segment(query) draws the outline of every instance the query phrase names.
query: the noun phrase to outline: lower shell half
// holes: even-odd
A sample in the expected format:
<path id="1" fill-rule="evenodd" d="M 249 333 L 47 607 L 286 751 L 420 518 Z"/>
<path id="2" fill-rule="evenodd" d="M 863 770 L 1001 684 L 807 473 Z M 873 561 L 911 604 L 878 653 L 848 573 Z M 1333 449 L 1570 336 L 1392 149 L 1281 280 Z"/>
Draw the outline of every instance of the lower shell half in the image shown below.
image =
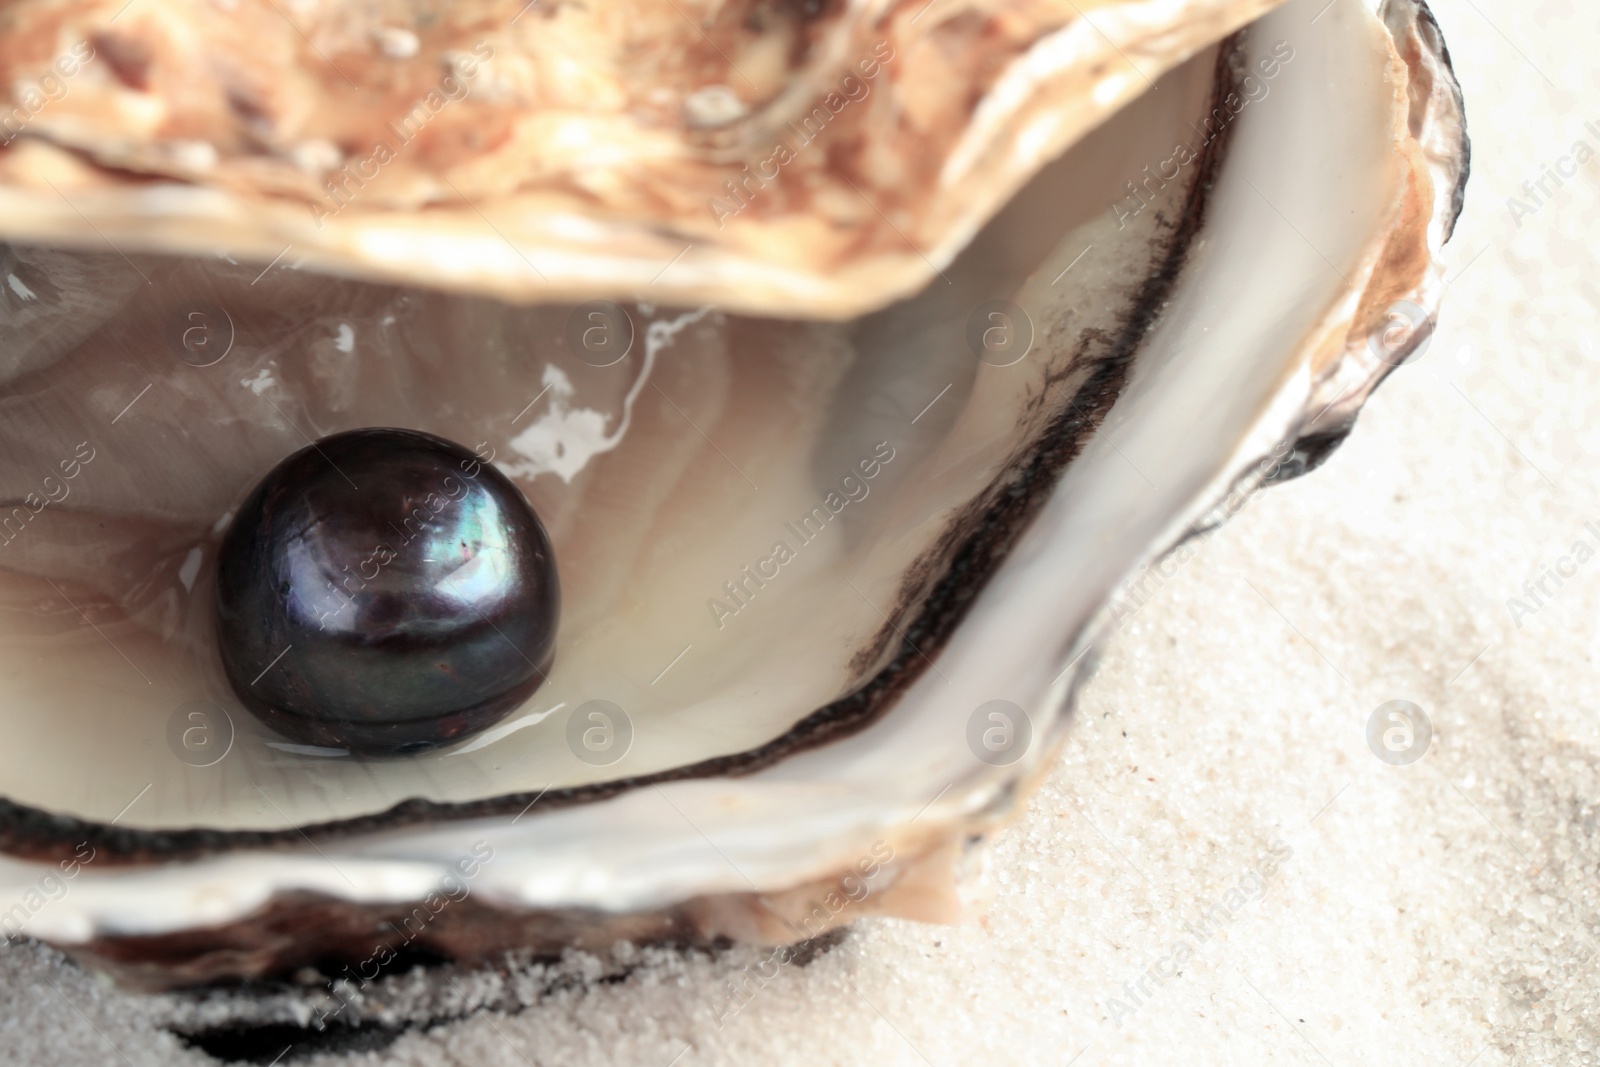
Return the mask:
<path id="1" fill-rule="evenodd" d="M 1245 494 L 1313 467 L 1346 435 L 1369 391 L 1427 340 L 1442 281 L 1436 260 L 1460 210 L 1469 153 L 1459 92 L 1436 23 L 1414 0 L 1293 0 L 1183 63 L 1032 178 L 915 295 L 850 321 L 794 320 L 652 303 L 646 286 L 619 303 L 519 306 L 431 289 L 332 278 L 282 263 L 12 245 L 0 250 L 10 341 L 0 391 L 0 493 L 7 515 L 0 557 L 0 797 L 0 927 L 52 943 L 134 987 L 162 988 L 373 963 L 408 951 L 471 962 L 516 946 L 552 952 L 621 942 L 796 942 L 867 914 L 955 920 L 968 850 L 1016 812 L 1070 727 L 1070 707 L 1126 577 L 1237 510 Z M 567 605 L 548 682 L 499 726 L 452 749 L 382 762 L 276 738 L 233 704 L 204 614 L 220 530 L 248 484 L 309 438 L 366 425 L 406 425 L 474 446 L 522 488 L 549 526 Z"/>

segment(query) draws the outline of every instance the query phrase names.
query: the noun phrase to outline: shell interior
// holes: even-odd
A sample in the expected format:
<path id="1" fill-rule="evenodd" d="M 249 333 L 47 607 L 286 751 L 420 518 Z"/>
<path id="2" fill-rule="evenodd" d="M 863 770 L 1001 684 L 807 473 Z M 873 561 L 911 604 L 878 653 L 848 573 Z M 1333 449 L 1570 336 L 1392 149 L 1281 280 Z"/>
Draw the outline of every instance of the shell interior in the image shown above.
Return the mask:
<path id="1" fill-rule="evenodd" d="M 955 543 L 972 533 L 978 504 L 1066 409 L 1099 351 L 1091 337 L 1119 333 L 1185 191 L 1177 181 L 1122 231 L 1107 209 L 1124 174 L 1176 141 L 1209 104 L 1213 62 L 1206 56 L 1173 75 L 1163 88 L 1183 109 L 1143 100 L 1110 131 L 1051 168 L 919 297 L 850 324 L 745 319 L 716 311 L 629 305 L 633 345 L 614 363 L 568 341 L 576 330 L 631 328 L 617 318 L 592 327 L 583 309 L 508 305 L 218 261 L 101 257 L 14 248 L 8 274 L 38 298 L 14 302 L 36 316 L 19 329 L 26 361 L 8 391 L 3 442 L 10 520 L 2 646 L 11 695 L 2 713 L 14 742 L 1 774 L 12 801 L 106 822 L 149 786 L 118 824 L 130 828 L 274 829 L 369 815 L 411 798 L 450 803 L 647 776 L 757 749 L 781 738 L 810 713 L 855 691 L 889 662 Z M 533 699 L 498 728 L 436 756 L 371 762 L 282 742 L 244 713 L 215 666 L 210 567 L 230 510 L 263 472 L 311 438 L 363 425 L 406 425 L 470 444 L 519 482 L 552 532 L 565 594 L 556 665 Z M 182 760 L 167 743 L 174 716 L 186 728 L 234 734 L 227 758 Z M 602 753 L 575 746 L 596 707 L 618 721 L 596 727 L 632 735 Z M 92 327 L 61 273 L 79 269 L 106 298 Z M 25 496 L 50 475 L 62 498 L 31 515 Z M 327 611 L 366 568 L 328 575 Z M 56 320 L 69 315 L 86 337 L 65 345 Z M 60 768 L 87 763 L 100 773 L 64 779 Z M 408 550 L 401 527 L 378 549 Z M 292 647 L 261 670 L 294 667 Z M 75 457 L 75 479 L 55 468 Z"/>

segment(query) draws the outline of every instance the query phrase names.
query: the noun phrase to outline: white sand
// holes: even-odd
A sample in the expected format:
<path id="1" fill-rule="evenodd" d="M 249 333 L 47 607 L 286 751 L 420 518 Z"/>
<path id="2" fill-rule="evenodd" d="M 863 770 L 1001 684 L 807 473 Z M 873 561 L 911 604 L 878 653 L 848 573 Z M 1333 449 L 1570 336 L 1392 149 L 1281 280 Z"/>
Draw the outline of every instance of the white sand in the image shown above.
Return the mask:
<path id="1" fill-rule="evenodd" d="M 1468 95 L 1475 171 L 1451 259 L 1460 276 L 1428 353 L 1383 386 L 1347 445 L 1314 476 L 1260 495 L 1107 644 L 1060 767 L 1021 823 L 986 848 L 989 897 L 962 928 L 867 920 L 807 966 L 786 966 L 750 1006 L 718 1030 L 726 980 L 757 953 L 708 958 L 645 953 L 618 983 L 589 984 L 610 965 L 574 959 L 552 993 L 550 973 L 454 977 L 464 994 L 497 1010 L 405 1036 L 379 1054 L 299 1062 L 411 1064 L 1013 1064 L 1593 1064 L 1600 1053 L 1600 637 L 1600 556 L 1590 561 L 1518 629 L 1505 605 L 1600 519 L 1599 159 L 1517 228 L 1505 200 L 1584 140 L 1600 151 L 1594 48 L 1600 41 L 1600 11 L 1577 0 L 1441 0 L 1437 6 Z M 38 946 L 0 952 L 0 1064 L 209 1063 L 158 1028 L 160 1021 L 205 1014 L 175 1001 L 122 996 Z M 1367 716 L 1395 697 L 1421 704 L 1438 730 L 1430 753 L 1413 767 L 1387 767 L 1366 748 Z M 461 994 L 417 971 L 387 988 L 380 1018 L 464 1013 Z M 1293 852 L 1226 926 L 1202 941 L 1184 928 L 1268 861 L 1274 841 Z M 1136 984 L 1183 939 L 1195 950 L 1179 977 Z M 215 1021 L 240 1008 L 227 999 L 205 1009 Z"/>

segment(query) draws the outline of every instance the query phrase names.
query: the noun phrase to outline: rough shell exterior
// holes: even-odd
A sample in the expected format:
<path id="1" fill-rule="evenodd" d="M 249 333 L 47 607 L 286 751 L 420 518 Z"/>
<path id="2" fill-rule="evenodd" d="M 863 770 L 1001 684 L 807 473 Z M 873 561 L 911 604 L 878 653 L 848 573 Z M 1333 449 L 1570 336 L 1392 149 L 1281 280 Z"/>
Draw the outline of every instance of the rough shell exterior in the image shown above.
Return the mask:
<path id="1" fill-rule="evenodd" d="M 589 5 L 550 0 L 473 0 L 456 3 L 265 3 L 249 0 L 21 0 L 0 11 L 0 231 L 13 239 L 230 255 L 487 293 L 525 302 L 644 294 L 660 304 L 712 303 L 728 310 L 849 317 L 921 288 L 1038 168 L 1177 63 L 1272 7 L 1280 0 L 802 0 L 641 0 Z"/>

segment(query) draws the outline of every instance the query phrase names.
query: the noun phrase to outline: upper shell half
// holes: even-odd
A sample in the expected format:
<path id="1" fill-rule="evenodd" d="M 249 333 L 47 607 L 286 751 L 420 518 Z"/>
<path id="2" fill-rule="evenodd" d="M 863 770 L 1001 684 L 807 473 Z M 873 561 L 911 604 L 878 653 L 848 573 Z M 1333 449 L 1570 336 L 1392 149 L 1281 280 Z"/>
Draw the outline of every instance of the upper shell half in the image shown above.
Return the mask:
<path id="1" fill-rule="evenodd" d="M 306 963 L 364 965 L 411 947 L 454 958 L 630 940 L 796 940 L 868 913 L 954 918 L 963 850 L 1014 812 L 1068 729 L 1071 698 L 1129 575 L 1239 507 L 1243 493 L 1314 466 L 1347 431 L 1370 390 L 1426 340 L 1468 163 L 1461 101 L 1436 24 L 1416 0 L 1291 0 L 1233 32 L 1268 3 L 722 5 L 716 8 L 456 4 L 414 23 L 383 7 L 137 3 L 14 4 L 4 12 L 6 85 L 39 87 L 0 165 L 0 423 L 0 930 L 48 939 L 145 986 L 283 974 Z M 406 425 L 470 444 L 521 486 L 550 527 L 566 602 L 549 681 L 501 726 L 442 752 L 378 762 L 282 741 L 239 711 L 220 673 L 206 608 L 219 532 L 249 485 L 309 438 L 364 425 Z M 319 201 L 327 179 L 420 98 L 415 135 L 342 203 Z M 771 175 L 729 194 L 818 103 L 834 116 Z"/>
<path id="2" fill-rule="evenodd" d="M 1180 61 L 1274 5 L 1277 0 L 739 0 L 693 3 L 645 0 L 582 4 L 554 0 L 282 4 L 212 0 L 19 0 L 0 11 L 0 84 L 11 91 L 12 117 L 0 136 L 20 135 L 0 156 L 0 211 L 12 236 L 44 242 L 106 238 L 119 246 L 262 260 L 285 254 L 306 267 L 543 302 L 645 293 L 658 302 L 783 315 L 853 316 L 920 289 L 1042 165 Z"/>

